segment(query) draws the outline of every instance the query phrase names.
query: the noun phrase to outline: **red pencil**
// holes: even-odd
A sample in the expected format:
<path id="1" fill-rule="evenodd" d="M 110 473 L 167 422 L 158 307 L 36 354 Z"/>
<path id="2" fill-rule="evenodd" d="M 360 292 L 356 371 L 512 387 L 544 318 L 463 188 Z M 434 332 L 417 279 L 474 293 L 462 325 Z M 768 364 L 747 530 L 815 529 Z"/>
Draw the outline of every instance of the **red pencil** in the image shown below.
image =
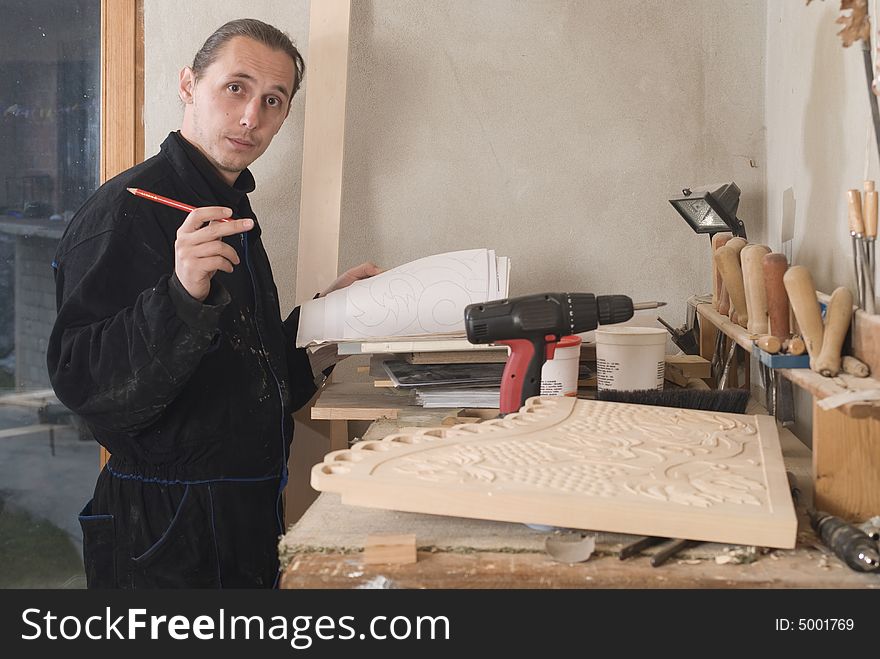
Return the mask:
<path id="1" fill-rule="evenodd" d="M 137 188 L 126 188 L 131 194 L 171 207 L 187 212 L 191 212 L 197 208 L 195 207 L 154 193 Z M 234 218 L 218 218 L 214 221 L 220 221 L 227 222 Z"/>

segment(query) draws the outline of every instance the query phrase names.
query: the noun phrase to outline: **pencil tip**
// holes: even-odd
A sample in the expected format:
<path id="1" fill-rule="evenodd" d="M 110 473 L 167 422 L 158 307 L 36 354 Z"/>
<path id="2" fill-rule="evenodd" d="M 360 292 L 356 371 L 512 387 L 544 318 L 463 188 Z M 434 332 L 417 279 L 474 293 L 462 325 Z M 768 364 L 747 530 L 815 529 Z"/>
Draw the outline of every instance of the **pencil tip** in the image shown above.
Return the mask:
<path id="1" fill-rule="evenodd" d="M 136 188 L 127 187 L 126 190 L 133 194 L 137 193 L 136 192 Z"/>

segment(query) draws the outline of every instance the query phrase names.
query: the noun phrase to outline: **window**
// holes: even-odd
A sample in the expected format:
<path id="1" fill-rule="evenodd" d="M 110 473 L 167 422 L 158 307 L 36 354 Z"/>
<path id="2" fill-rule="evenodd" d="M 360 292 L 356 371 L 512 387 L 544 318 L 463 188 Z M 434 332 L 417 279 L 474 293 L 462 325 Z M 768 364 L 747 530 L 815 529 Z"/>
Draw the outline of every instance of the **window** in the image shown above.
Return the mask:
<path id="1" fill-rule="evenodd" d="M 52 395 L 46 367 L 46 347 L 55 316 L 55 292 L 52 263 L 57 244 L 74 212 L 99 185 L 102 169 L 101 95 L 102 53 L 112 41 L 114 57 L 128 48 L 135 60 L 130 30 L 115 37 L 109 29 L 102 44 L 102 0 L 4 0 L 0 34 L 4 46 L 0 52 L 0 156 L 0 587 L 84 587 L 81 532 L 76 514 L 90 497 L 99 468 L 97 445 Z M 138 0 L 106 0 L 103 19 L 122 10 L 133 25 Z M 133 77 L 125 84 L 115 84 L 113 90 L 134 99 L 136 84 Z"/>

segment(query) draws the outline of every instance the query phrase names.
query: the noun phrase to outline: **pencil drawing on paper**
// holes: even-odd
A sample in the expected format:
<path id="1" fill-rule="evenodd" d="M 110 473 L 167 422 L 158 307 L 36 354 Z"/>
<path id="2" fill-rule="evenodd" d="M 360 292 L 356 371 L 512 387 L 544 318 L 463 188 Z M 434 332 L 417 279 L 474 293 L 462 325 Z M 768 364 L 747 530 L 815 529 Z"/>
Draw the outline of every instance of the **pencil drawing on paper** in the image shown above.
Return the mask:
<path id="1" fill-rule="evenodd" d="M 475 301 L 486 301 L 489 294 L 488 260 L 482 250 L 437 255 L 424 264 L 425 258 L 387 272 L 385 276 L 353 283 L 348 292 L 345 322 L 347 335 L 371 337 L 421 334 L 455 331 L 463 322 L 462 308 Z"/>

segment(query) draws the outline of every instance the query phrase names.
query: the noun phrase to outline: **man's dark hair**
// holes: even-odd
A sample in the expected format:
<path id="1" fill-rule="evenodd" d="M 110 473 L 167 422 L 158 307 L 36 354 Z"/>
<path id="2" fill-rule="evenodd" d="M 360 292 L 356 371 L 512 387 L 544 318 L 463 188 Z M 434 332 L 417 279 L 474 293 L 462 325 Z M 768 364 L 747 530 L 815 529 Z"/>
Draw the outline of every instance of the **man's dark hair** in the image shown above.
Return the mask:
<path id="1" fill-rule="evenodd" d="M 304 60 L 288 35 L 271 25 L 255 19 L 238 19 L 226 23 L 216 30 L 205 42 L 196 54 L 191 68 L 197 81 L 204 72 L 215 60 L 227 42 L 236 37 L 246 37 L 263 44 L 273 49 L 283 51 L 291 57 L 295 65 L 295 77 L 291 94 L 291 98 L 299 88 L 305 72 Z"/>

